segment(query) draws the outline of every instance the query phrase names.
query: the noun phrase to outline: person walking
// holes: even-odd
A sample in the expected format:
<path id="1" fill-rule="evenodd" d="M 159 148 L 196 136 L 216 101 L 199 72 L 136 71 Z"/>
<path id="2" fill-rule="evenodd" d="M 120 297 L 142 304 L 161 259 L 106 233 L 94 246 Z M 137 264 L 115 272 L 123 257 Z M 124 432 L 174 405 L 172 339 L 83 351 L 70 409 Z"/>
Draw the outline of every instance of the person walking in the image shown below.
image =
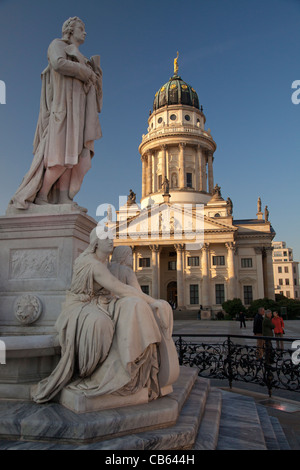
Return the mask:
<path id="1" fill-rule="evenodd" d="M 240 327 L 241 329 L 242 327 L 243 325 L 246 329 L 245 316 L 244 312 L 240 311 L 239 315 Z"/>
<path id="2" fill-rule="evenodd" d="M 254 334 L 257 338 L 257 350 L 256 352 L 257 358 L 262 358 L 263 356 L 264 340 L 260 338 L 263 336 L 262 333 L 262 325 L 265 311 L 263 307 L 260 307 L 257 314 L 255 315 L 253 325 L 253 332 Z"/>
<path id="3" fill-rule="evenodd" d="M 272 311 L 270 310 L 266 310 L 265 312 L 265 316 L 262 323 L 262 335 L 266 337 L 273 337 L 273 333 L 274 325 L 272 322 Z M 271 365 L 273 353 L 272 341 L 268 339 L 265 339 L 265 353 L 266 363 Z"/>
<path id="4" fill-rule="evenodd" d="M 274 331 L 275 337 L 280 338 L 282 338 L 284 333 L 284 322 L 282 318 L 278 313 L 279 312 L 275 311 L 273 313 L 274 317 L 272 318 L 272 322 L 274 325 Z M 277 340 L 276 342 L 276 346 L 277 350 L 282 351 L 283 351 L 284 347 L 283 346 L 283 341 L 281 340 Z"/>

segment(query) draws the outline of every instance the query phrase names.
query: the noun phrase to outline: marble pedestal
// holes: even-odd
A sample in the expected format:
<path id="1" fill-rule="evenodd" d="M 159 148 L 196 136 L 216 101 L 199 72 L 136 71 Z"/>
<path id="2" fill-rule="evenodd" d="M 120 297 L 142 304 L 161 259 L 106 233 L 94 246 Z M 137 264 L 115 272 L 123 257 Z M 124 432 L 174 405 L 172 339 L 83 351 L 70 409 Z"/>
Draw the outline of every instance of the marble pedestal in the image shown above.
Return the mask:
<path id="1" fill-rule="evenodd" d="M 90 232 L 96 225 L 96 221 L 79 209 L 71 211 L 69 205 L 56 206 L 56 213 L 52 207 L 44 206 L 37 206 L 27 211 L 16 210 L 8 215 L 0 218 L 0 336 L 13 335 L 23 335 L 50 334 L 54 333 L 54 324 L 61 310 L 61 305 L 65 298 L 65 292 L 70 286 L 74 261 L 78 256 L 88 245 Z"/>
<path id="2" fill-rule="evenodd" d="M 181 366 L 180 375 L 171 394 L 144 404 L 135 403 L 130 405 L 113 409 L 76 414 L 57 402 L 51 402 L 44 404 L 37 404 L 33 402 L 24 402 L 0 400 L 0 443 L 3 439 L 29 441 L 36 446 L 39 442 L 49 445 L 69 443 L 73 446 L 77 446 L 95 443 L 100 450 L 111 449 L 135 450 L 148 449 L 177 449 L 191 448 L 195 440 L 209 389 L 209 381 L 197 379 L 197 370 Z"/>
<path id="3" fill-rule="evenodd" d="M 211 320 L 211 311 L 209 310 L 202 310 L 201 313 L 201 320 Z"/>
<path id="4" fill-rule="evenodd" d="M 64 300 L 66 291 L 70 286 L 74 261 L 88 245 L 91 230 L 96 226 L 96 221 L 79 208 L 68 205 L 46 206 L 36 206 L 32 205 L 28 211 L 9 209 L 6 216 L 0 217 L 0 339 L 5 346 L 5 364 L 0 364 L 0 398 L 24 399 L 28 401 L 31 386 L 50 374 L 55 367 L 60 357 L 60 351 L 54 326 Z"/>

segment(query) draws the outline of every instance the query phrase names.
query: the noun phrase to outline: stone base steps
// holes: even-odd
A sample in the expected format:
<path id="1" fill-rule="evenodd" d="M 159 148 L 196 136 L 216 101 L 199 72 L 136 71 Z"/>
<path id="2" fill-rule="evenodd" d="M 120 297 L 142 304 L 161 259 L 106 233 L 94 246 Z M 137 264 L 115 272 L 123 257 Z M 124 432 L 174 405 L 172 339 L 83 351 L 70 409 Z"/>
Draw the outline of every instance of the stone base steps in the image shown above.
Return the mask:
<path id="1" fill-rule="evenodd" d="M 269 416 L 265 407 L 256 404 L 253 398 L 211 387 L 209 380 L 197 377 L 196 369 L 181 367 L 180 378 L 174 386 L 173 394 L 145 405 L 138 405 L 116 410 L 106 410 L 78 415 L 66 409 L 58 403 L 51 403 L 44 405 L 15 401 L 0 401 L 0 450 L 24 450 L 153 450 L 271 450 L 290 449 L 278 419 Z M 168 424 L 164 427 L 162 419 L 163 414 L 167 415 L 169 407 L 172 414 L 176 408 L 178 417 L 170 424 L 172 416 L 168 415 Z"/>

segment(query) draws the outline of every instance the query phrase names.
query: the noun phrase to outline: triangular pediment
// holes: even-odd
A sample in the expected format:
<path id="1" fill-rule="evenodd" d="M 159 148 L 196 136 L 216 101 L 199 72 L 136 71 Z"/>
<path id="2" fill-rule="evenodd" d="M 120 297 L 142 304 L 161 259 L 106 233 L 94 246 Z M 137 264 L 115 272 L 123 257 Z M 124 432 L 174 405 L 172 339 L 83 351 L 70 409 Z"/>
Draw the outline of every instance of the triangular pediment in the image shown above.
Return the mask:
<path id="1" fill-rule="evenodd" d="M 195 238 L 198 243 L 204 238 L 204 233 L 216 233 L 220 232 L 233 233 L 238 229 L 235 226 L 221 222 L 204 214 L 204 206 L 201 204 L 194 206 L 187 204 L 182 205 L 178 204 L 162 203 L 164 204 L 156 204 L 150 207 L 143 209 L 137 214 L 133 216 L 122 214 L 123 220 L 116 222 L 116 238 L 125 240 L 132 239 L 133 242 L 138 239 L 146 240 L 151 239 L 185 239 L 190 242 Z"/>

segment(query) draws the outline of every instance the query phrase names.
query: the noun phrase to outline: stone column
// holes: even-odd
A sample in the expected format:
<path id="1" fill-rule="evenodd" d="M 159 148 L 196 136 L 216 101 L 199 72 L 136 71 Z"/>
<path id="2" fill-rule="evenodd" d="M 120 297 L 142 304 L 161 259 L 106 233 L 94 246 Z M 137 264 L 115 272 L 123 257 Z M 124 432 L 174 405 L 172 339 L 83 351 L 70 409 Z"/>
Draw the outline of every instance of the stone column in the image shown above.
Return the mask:
<path id="1" fill-rule="evenodd" d="M 234 256 L 236 247 L 234 242 L 228 242 L 230 243 L 225 243 L 225 245 L 228 251 L 227 256 L 227 261 L 228 283 L 228 300 L 231 300 L 236 297 L 236 288 L 235 267 L 235 261 Z"/>
<path id="2" fill-rule="evenodd" d="M 150 152 L 148 152 L 147 155 L 147 190 L 147 194 L 151 194 L 152 192 L 152 156 Z"/>
<path id="3" fill-rule="evenodd" d="M 175 244 L 174 246 L 176 250 L 177 254 L 177 307 L 181 308 L 185 306 L 184 285 L 184 253 L 185 245 L 183 244 Z"/>
<path id="4" fill-rule="evenodd" d="M 185 187 L 185 173 L 184 154 L 184 149 L 186 145 L 185 143 L 180 143 L 179 146 L 179 188 L 182 189 Z"/>
<path id="5" fill-rule="evenodd" d="M 133 259 L 132 268 L 135 273 L 137 272 L 137 251 L 135 246 L 133 245 L 131 245 Z"/>
<path id="6" fill-rule="evenodd" d="M 152 297 L 158 299 L 159 299 L 160 293 L 160 288 L 159 283 L 160 285 L 159 272 L 159 255 L 160 249 L 159 245 L 152 245 L 148 246 L 150 247 L 152 254 Z"/>
<path id="7" fill-rule="evenodd" d="M 157 176 L 157 151 L 153 151 L 153 185 L 153 191 L 154 193 L 158 191 L 157 185 L 158 187 Z"/>
<path id="8" fill-rule="evenodd" d="M 204 244 L 201 250 L 202 254 L 201 262 L 202 280 L 202 294 L 201 303 L 204 309 L 205 309 L 210 306 L 209 295 L 209 265 L 208 261 L 209 251 L 209 243 L 204 243 Z"/>
<path id="9" fill-rule="evenodd" d="M 255 247 L 256 258 L 257 274 L 257 298 L 264 298 L 265 295 L 264 290 L 264 284 L 263 263 L 262 256 L 263 252 L 263 248 L 261 247 Z"/>
<path id="10" fill-rule="evenodd" d="M 195 164 L 195 190 L 198 191 L 200 190 L 200 186 L 201 176 L 200 172 L 201 164 L 200 160 L 201 158 L 200 149 L 200 145 L 198 145 L 196 149 Z"/>
<path id="11" fill-rule="evenodd" d="M 205 153 L 203 148 L 199 145 L 198 148 L 199 165 L 200 169 L 200 191 L 207 191 L 206 172 L 206 158 Z"/>
<path id="12" fill-rule="evenodd" d="M 275 300 L 274 276 L 273 270 L 273 266 L 272 255 L 273 247 L 269 246 L 264 248 L 265 258 L 264 268 L 265 289 L 265 293 L 266 297 Z"/>
<path id="13" fill-rule="evenodd" d="M 213 194 L 214 185 L 213 172 L 213 153 L 212 151 L 208 151 L 208 179 L 209 193 L 212 194 Z"/>
<path id="14" fill-rule="evenodd" d="M 162 157 L 162 183 L 164 180 L 165 176 L 167 176 L 166 167 L 166 152 L 167 146 L 165 145 L 161 145 Z M 160 190 L 163 188 L 157 188 Z"/>
<path id="15" fill-rule="evenodd" d="M 145 197 L 146 195 L 146 156 L 144 155 L 142 155 L 142 189 L 142 197 Z"/>

